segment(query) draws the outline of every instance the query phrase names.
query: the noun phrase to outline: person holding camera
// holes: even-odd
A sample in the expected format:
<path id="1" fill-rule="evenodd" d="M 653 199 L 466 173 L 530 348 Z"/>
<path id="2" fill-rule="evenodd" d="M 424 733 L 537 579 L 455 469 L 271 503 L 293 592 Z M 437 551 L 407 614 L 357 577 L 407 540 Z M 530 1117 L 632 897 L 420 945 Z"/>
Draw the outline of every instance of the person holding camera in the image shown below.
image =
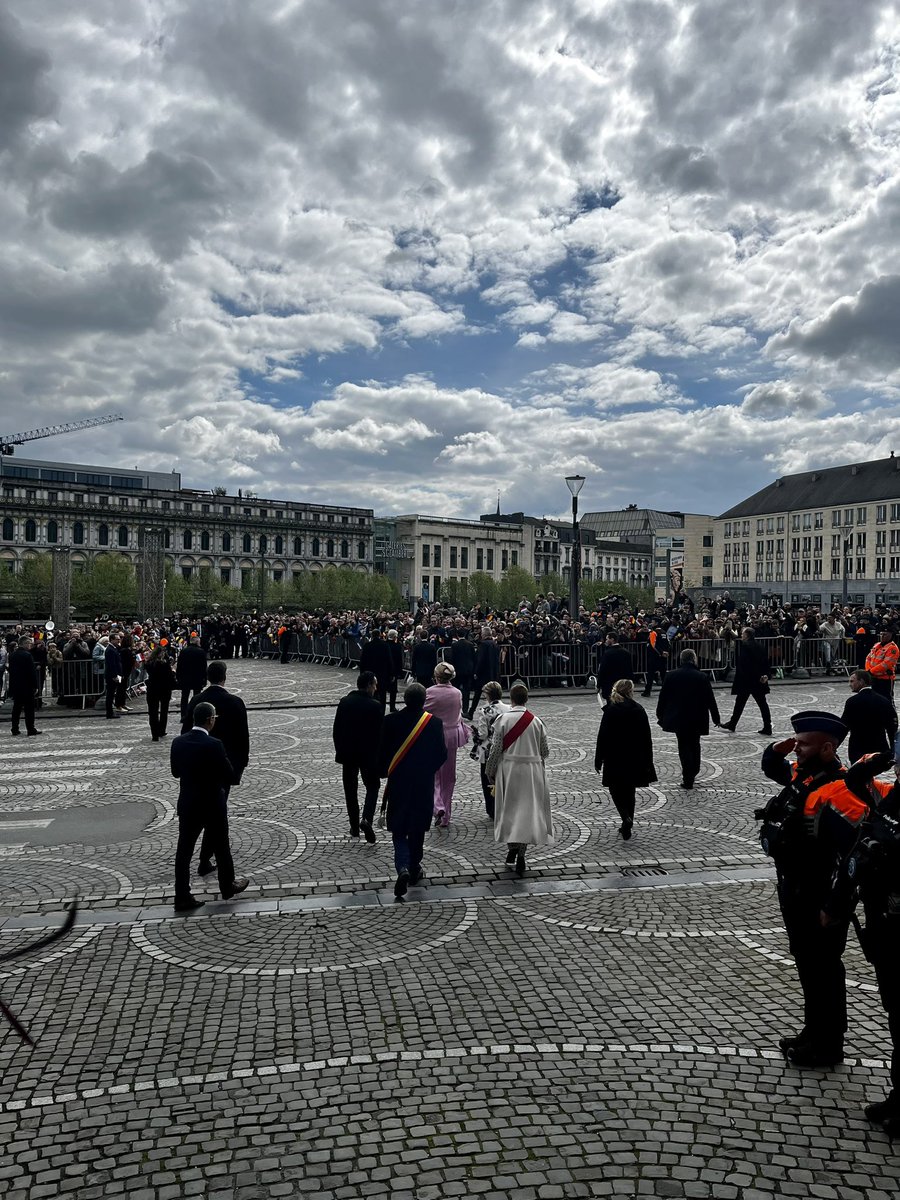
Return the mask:
<path id="1" fill-rule="evenodd" d="M 834 874 L 856 841 L 870 807 L 850 788 L 837 751 L 847 734 L 847 728 L 835 714 L 809 709 L 791 717 L 794 736 L 770 745 L 762 755 L 762 771 L 781 786 L 783 790 L 755 815 L 761 821 L 760 840 L 764 852 L 775 860 L 778 896 L 791 954 L 794 959 L 804 999 L 804 1026 L 798 1034 L 785 1036 L 778 1042 L 789 1064 L 802 1068 L 829 1069 L 843 1060 L 843 1043 L 847 1025 L 846 982 L 842 958 L 849 928 L 850 912 L 823 923 L 820 916 L 830 898 Z M 869 787 L 880 793 L 891 786 L 873 779 Z M 796 753 L 793 765 L 785 756 Z"/>
<path id="2" fill-rule="evenodd" d="M 890 1071 L 891 1090 L 885 1098 L 868 1105 L 864 1112 L 869 1121 L 881 1125 L 890 1138 L 900 1137 L 900 769 L 894 767 L 899 779 L 891 786 L 873 778 L 892 764 L 895 754 L 884 751 L 866 755 L 848 770 L 847 785 L 868 801 L 869 810 L 860 827 L 858 839 L 841 866 L 821 915 L 822 927 L 828 929 L 833 923 L 852 919 L 864 954 L 874 969 L 880 997 L 887 1015 L 892 1047 Z M 854 910 L 861 903 L 865 918 L 865 928 L 857 919 Z"/>

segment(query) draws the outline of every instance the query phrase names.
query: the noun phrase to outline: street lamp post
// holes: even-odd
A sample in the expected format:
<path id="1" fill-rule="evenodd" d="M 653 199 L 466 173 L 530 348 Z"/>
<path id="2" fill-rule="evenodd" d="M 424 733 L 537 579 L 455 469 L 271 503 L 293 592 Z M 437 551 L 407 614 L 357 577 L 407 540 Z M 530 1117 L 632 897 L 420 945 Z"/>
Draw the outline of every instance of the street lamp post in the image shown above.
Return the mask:
<path id="1" fill-rule="evenodd" d="M 852 525 L 845 525 L 842 531 L 843 541 L 843 561 L 842 584 L 842 608 L 846 609 L 848 601 L 848 586 L 850 557 L 852 550 Z"/>
<path id="2" fill-rule="evenodd" d="M 580 561 L 580 535 L 578 521 L 578 495 L 585 481 L 585 477 L 579 475 L 567 476 L 565 481 L 572 496 L 572 542 L 570 572 L 570 617 L 572 622 L 579 620 L 579 590 L 581 570 Z"/>

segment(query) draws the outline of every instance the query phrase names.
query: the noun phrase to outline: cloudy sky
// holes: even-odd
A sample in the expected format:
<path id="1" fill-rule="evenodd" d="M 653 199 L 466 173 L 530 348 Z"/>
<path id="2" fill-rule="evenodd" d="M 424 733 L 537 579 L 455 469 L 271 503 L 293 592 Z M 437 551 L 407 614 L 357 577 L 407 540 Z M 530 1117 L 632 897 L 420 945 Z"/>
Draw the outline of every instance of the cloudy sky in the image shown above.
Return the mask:
<path id="1" fill-rule="evenodd" d="M 22 455 L 181 471 L 188 487 L 252 487 L 258 494 L 470 517 L 502 505 L 548 515 L 567 511 L 566 473 L 584 473 L 583 510 L 638 504 L 718 513 L 781 473 L 900 452 L 900 21 L 896 2 L 847 0 L 418 0 L 8 0 L 0 14 L 0 404 L 2 433 L 121 410 L 125 423 L 23 447 Z"/>

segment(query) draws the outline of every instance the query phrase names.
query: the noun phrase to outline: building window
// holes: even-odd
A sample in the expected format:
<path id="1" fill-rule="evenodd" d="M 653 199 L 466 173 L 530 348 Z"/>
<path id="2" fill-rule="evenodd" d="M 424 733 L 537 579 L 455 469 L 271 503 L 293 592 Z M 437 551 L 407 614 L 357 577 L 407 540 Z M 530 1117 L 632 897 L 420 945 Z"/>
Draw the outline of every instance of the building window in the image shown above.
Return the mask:
<path id="1" fill-rule="evenodd" d="M 48 491 L 47 495 L 47 499 L 48 503 L 54 503 L 58 502 L 58 491 Z"/>
<path id="2" fill-rule="evenodd" d="M 3 518 L 2 529 L 2 538 L 6 541 L 12 541 L 14 537 L 14 531 L 13 522 L 10 517 Z"/>
<path id="3" fill-rule="evenodd" d="M 711 548 L 713 545 L 713 539 L 712 535 L 703 535 L 702 542 L 702 546 L 705 548 Z"/>
<path id="4" fill-rule="evenodd" d="M 732 526 L 731 522 L 725 522 L 724 529 L 724 536 L 727 538 L 731 536 Z"/>
<path id="5" fill-rule="evenodd" d="M 183 530 L 183 547 L 186 551 L 192 549 L 192 530 Z"/>
<path id="6" fill-rule="evenodd" d="M 284 543 L 283 536 L 279 534 L 274 537 L 274 552 L 279 555 L 284 554 Z"/>
<path id="7" fill-rule="evenodd" d="M 887 504 L 881 504 L 876 506 L 876 523 L 885 523 L 887 520 Z"/>
<path id="8" fill-rule="evenodd" d="M 163 530 L 163 546 L 166 550 L 171 548 L 171 531 L 168 527 Z"/>
<path id="9" fill-rule="evenodd" d="M 341 522 L 344 524 L 348 524 L 349 522 L 349 517 L 347 514 L 343 514 L 341 518 Z"/>
<path id="10" fill-rule="evenodd" d="M 223 585 L 230 585 L 231 581 L 231 568 L 220 568 L 220 577 Z"/>
<path id="11" fill-rule="evenodd" d="M 513 566 L 518 566 L 518 551 L 514 549 L 511 553 L 511 562 Z"/>
<path id="12" fill-rule="evenodd" d="M 366 543 L 361 540 L 358 543 L 357 552 L 359 560 L 364 560 L 366 556 Z"/>
<path id="13" fill-rule="evenodd" d="M 439 544 L 435 544 L 433 548 L 433 565 L 436 569 L 442 567 L 442 546 Z"/>
<path id="14" fill-rule="evenodd" d="M 824 515 L 822 511 L 814 513 L 814 529 L 822 529 L 824 525 Z"/>
<path id="15" fill-rule="evenodd" d="M 326 557 L 331 558 L 335 558 L 335 544 L 333 539 L 329 538 L 326 545 Z"/>
<path id="16" fill-rule="evenodd" d="M 320 540 L 318 537 L 314 537 L 312 541 L 312 553 L 313 557 L 320 557 Z"/>
<path id="17" fill-rule="evenodd" d="M 469 565 L 469 548 L 465 546 L 460 548 L 460 569 L 467 570 Z"/>
<path id="18" fill-rule="evenodd" d="M 792 514 L 791 525 L 792 531 L 800 531 L 800 523 L 801 519 L 799 514 Z"/>
<path id="19" fill-rule="evenodd" d="M 36 542 L 37 538 L 37 527 L 35 522 L 32 518 L 25 521 L 25 541 L 31 543 Z"/>
<path id="20" fill-rule="evenodd" d="M 890 506 L 890 518 L 891 522 L 895 522 L 900 521 L 900 504 L 896 503 L 892 503 Z"/>
<path id="21" fill-rule="evenodd" d="M 210 550 L 210 533 L 207 531 L 202 531 L 200 535 L 200 545 L 202 550 L 206 551 Z"/>
<path id="22" fill-rule="evenodd" d="M 283 519 L 283 510 L 276 509 L 274 515 L 277 520 Z"/>
<path id="23" fill-rule="evenodd" d="M 345 539 L 340 542 L 340 554 L 341 558 L 345 559 L 349 558 L 349 542 Z"/>
<path id="24" fill-rule="evenodd" d="M 190 566 L 182 566 L 181 571 L 182 575 L 185 580 L 189 580 L 191 577 L 193 568 Z"/>
<path id="25" fill-rule="evenodd" d="M 702 558 L 702 568 L 712 568 L 713 564 L 713 559 L 711 555 L 703 555 Z"/>
<path id="26" fill-rule="evenodd" d="M 494 568 L 494 550 L 490 547 L 487 551 L 487 555 L 486 568 L 488 572 L 493 572 Z"/>
<path id="27" fill-rule="evenodd" d="M 780 516 L 776 518 L 776 532 L 781 533 L 785 531 L 785 516 Z"/>
<path id="28" fill-rule="evenodd" d="M 129 543 L 129 534 L 128 527 L 124 525 L 119 525 L 117 533 L 117 541 L 119 547 L 127 547 Z"/>
<path id="29" fill-rule="evenodd" d="M 858 507 L 856 511 L 857 524 L 865 524 L 867 521 L 867 507 Z"/>
<path id="30" fill-rule="evenodd" d="M 73 537 L 72 535 L 73 544 L 78 545 L 84 545 L 84 526 L 82 522 L 76 521 L 73 526 Z"/>
<path id="31" fill-rule="evenodd" d="M 183 505 L 183 510 L 186 512 L 191 512 L 193 508 L 192 502 L 185 501 Z"/>
<path id="32" fill-rule="evenodd" d="M 231 534 L 226 532 L 222 536 L 222 548 L 223 552 L 230 552 L 232 543 Z"/>
<path id="33" fill-rule="evenodd" d="M 804 513 L 802 520 L 802 526 L 804 530 L 808 530 L 812 528 L 812 513 Z"/>
<path id="34" fill-rule="evenodd" d="M 232 509 L 231 505 L 222 505 L 222 511 L 223 515 L 231 515 Z"/>
<path id="35" fill-rule="evenodd" d="M 422 543 L 422 552 L 421 565 L 424 567 L 430 567 L 430 552 L 431 548 L 429 544 Z"/>
<path id="36" fill-rule="evenodd" d="M 504 571 L 508 570 L 508 550 L 502 548 L 501 555 L 501 570 Z"/>
<path id="37" fill-rule="evenodd" d="M 449 560 L 449 565 L 451 569 L 456 569 L 458 565 L 458 550 L 455 545 L 450 547 Z"/>
<path id="38" fill-rule="evenodd" d="M 293 537 L 293 554 L 300 557 L 303 553 L 303 541 L 301 537 Z"/>
<path id="39" fill-rule="evenodd" d="M 251 534 L 245 533 L 242 538 L 242 549 L 243 553 L 251 553 L 252 549 L 252 545 Z"/>
<path id="40" fill-rule="evenodd" d="M 268 549 L 268 542 L 266 534 L 261 534 L 259 540 L 259 551 L 261 555 L 266 554 Z"/>
<path id="41" fill-rule="evenodd" d="M 119 508 L 127 508 L 129 505 L 129 501 L 127 497 L 121 497 L 119 500 Z"/>
<path id="42" fill-rule="evenodd" d="M 268 512 L 267 508 L 260 508 L 259 512 L 260 518 L 268 518 Z"/>
<path id="43" fill-rule="evenodd" d="M 484 568 L 484 552 L 482 548 L 476 548 L 476 570 L 481 572 Z"/>
<path id="44" fill-rule="evenodd" d="M 764 518 L 757 518 L 756 531 L 757 535 L 761 535 L 764 531 Z"/>
<path id="45" fill-rule="evenodd" d="M 105 524 L 101 524 L 98 529 L 98 544 L 101 546 L 109 546 L 109 527 Z"/>
<path id="46" fill-rule="evenodd" d="M 273 572 L 273 578 L 274 582 L 278 583 L 282 582 L 284 573 L 282 569 L 274 569 Z"/>
<path id="47" fill-rule="evenodd" d="M 163 511 L 168 511 L 171 507 L 171 502 L 168 500 L 163 500 L 161 506 Z"/>

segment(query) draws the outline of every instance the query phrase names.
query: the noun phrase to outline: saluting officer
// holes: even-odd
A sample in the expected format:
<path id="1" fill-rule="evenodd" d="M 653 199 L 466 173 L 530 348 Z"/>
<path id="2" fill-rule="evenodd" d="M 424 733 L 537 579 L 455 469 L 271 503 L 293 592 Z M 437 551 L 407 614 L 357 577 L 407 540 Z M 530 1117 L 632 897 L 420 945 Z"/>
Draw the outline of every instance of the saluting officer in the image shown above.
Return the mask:
<path id="1" fill-rule="evenodd" d="M 789 1063 L 804 1068 L 829 1068 L 843 1060 L 843 1043 L 847 1025 L 846 984 L 842 959 L 849 926 L 849 913 L 838 915 L 826 926 L 820 916 L 831 893 L 832 877 L 855 842 L 869 807 L 846 785 L 846 772 L 836 753 L 848 730 L 835 714 L 807 709 L 790 718 L 795 736 L 768 746 L 761 761 L 764 774 L 784 786 L 781 793 L 756 815 L 763 821 L 760 834 L 763 850 L 775 860 L 780 907 L 804 998 L 804 1025 L 800 1033 L 783 1037 L 779 1044 Z M 795 751 L 796 763 L 790 764 L 785 756 Z M 871 787 L 889 789 L 889 785 L 873 781 Z"/>
<path id="2" fill-rule="evenodd" d="M 864 954 L 874 968 L 882 1004 L 887 1014 L 892 1046 L 890 1077 L 892 1088 L 885 1099 L 868 1105 L 865 1110 L 866 1119 L 882 1125 L 889 1138 L 900 1136 L 900 781 L 896 782 L 886 796 L 880 795 L 887 786 L 871 778 L 889 765 L 893 755 L 883 752 L 866 756 L 848 770 L 847 783 L 870 801 L 869 811 L 860 828 L 858 840 L 837 875 L 831 895 L 824 908 L 821 922 L 827 929 L 833 921 L 845 920 L 860 900 L 865 914 L 865 929 L 853 918 Z"/>

